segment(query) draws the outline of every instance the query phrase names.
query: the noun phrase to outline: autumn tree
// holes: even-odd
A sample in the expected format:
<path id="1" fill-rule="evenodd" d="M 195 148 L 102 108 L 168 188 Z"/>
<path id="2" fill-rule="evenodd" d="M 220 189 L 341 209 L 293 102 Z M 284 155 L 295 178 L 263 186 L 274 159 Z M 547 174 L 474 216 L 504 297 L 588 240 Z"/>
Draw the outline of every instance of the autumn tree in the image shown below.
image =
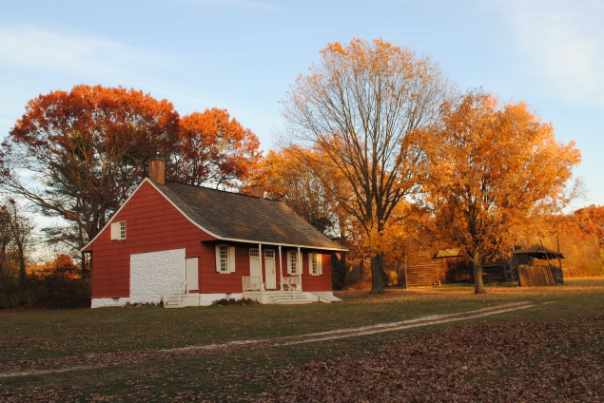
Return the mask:
<path id="1" fill-rule="evenodd" d="M 172 156 L 173 170 L 170 174 L 174 180 L 193 185 L 211 185 L 215 187 L 237 187 L 251 175 L 257 168 L 261 156 L 259 138 L 249 129 L 245 128 L 224 109 L 213 108 L 205 110 L 203 113 L 195 112 L 180 119 L 178 134 L 178 147 Z"/>
<path id="2" fill-rule="evenodd" d="M 405 200 L 399 203 L 392 212 L 391 218 L 383 230 L 379 235 L 375 234 L 372 243 L 377 246 L 384 254 L 384 264 L 392 270 L 396 271 L 398 285 L 406 285 L 406 281 L 404 268 L 405 262 L 409 255 L 415 254 L 419 252 L 425 252 L 438 250 L 441 246 L 433 235 L 433 221 L 431 216 L 417 203 Z"/>
<path id="3" fill-rule="evenodd" d="M 3 187 L 7 191 L 25 198 L 38 207 L 44 215 L 63 218 L 67 226 L 48 230 L 49 234 L 77 249 L 95 236 L 111 215 L 146 174 L 146 161 L 157 153 L 171 155 L 177 141 L 178 115 L 171 104 L 165 100 L 159 101 L 139 91 L 98 86 L 77 85 L 69 92 L 55 91 L 28 101 L 25 114 L 19 119 L 2 145 Z"/>
<path id="4" fill-rule="evenodd" d="M 323 182 L 315 174 L 315 167 L 306 165 L 305 161 L 309 160 L 314 161 L 317 157 L 309 154 L 314 154 L 314 150 L 302 149 L 299 145 L 292 148 L 285 148 L 278 151 L 270 150 L 261 163 L 260 171 L 262 178 L 258 180 L 265 184 L 268 196 L 272 199 L 284 201 L 291 209 L 324 234 L 333 236 L 338 234 L 338 209 L 337 202 L 331 197 L 332 191 L 326 189 Z M 308 155 L 305 159 L 298 158 L 300 154 Z M 332 186 L 337 186 L 336 177 Z"/>
<path id="5" fill-rule="evenodd" d="M 26 252 L 30 246 L 31 236 L 34 228 L 33 224 L 29 218 L 23 214 L 22 210 L 16 200 L 11 198 L 6 204 L 0 207 L 2 217 L 7 221 L 6 225 L 8 230 L 7 239 L 12 247 L 17 261 L 19 284 L 23 286 L 26 280 Z M 5 259 L 6 250 L 4 249 L 2 258 Z"/>
<path id="6" fill-rule="evenodd" d="M 593 236 L 597 238 L 599 242 L 600 248 L 604 248 L 604 206 L 590 205 L 590 206 L 579 209 L 574 212 L 573 216 L 576 230 L 582 235 Z"/>
<path id="7" fill-rule="evenodd" d="M 417 168 L 423 154 L 408 134 L 418 128 L 431 124 L 438 118 L 440 105 L 448 90 L 447 80 L 430 58 L 419 58 L 410 50 L 379 39 L 369 43 L 354 38 L 348 46 L 335 42 L 323 49 L 321 65 L 311 65 L 308 74 L 299 76 L 283 103 L 283 113 L 295 143 L 320 151 L 321 161 L 309 161 L 309 164 L 325 164 L 341 173 L 351 190 L 353 197 L 337 198 L 339 205 L 361 225 L 367 237 L 383 231 L 395 206 L 404 198 L 418 191 Z M 371 246 L 372 293 L 384 292 L 383 273 L 383 255 L 377 247 Z M 330 178 L 323 178 L 324 185 L 328 190 Z"/>
<path id="8" fill-rule="evenodd" d="M 8 258 L 9 246 L 12 240 L 11 227 L 11 218 L 7 208 L 0 208 L 0 282 L 2 281 L 5 273 L 5 269 L 8 263 Z"/>
<path id="9" fill-rule="evenodd" d="M 442 122 L 421 132 L 422 146 L 429 156 L 430 176 L 424 183 L 427 203 L 434 211 L 438 232 L 449 240 L 453 246 L 462 247 L 474 265 L 475 293 L 485 293 L 482 278 L 482 266 L 485 260 L 493 256 L 499 251 L 512 245 L 510 238 L 513 228 L 529 218 L 545 212 L 557 211 L 567 202 L 568 186 L 573 167 L 580 162 L 580 153 L 573 142 L 566 144 L 555 141 L 553 125 L 544 123 L 523 102 L 506 104 L 501 108 L 496 97 L 480 92 L 470 92 L 450 102 L 446 102 L 442 108 Z"/>

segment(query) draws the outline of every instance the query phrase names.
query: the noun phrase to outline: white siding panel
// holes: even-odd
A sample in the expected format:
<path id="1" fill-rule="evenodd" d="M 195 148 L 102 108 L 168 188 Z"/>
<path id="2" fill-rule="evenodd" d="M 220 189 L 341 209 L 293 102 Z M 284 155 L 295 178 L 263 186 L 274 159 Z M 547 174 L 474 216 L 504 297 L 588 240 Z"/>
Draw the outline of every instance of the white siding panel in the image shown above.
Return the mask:
<path id="1" fill-rule="evenodd" d="M 130 255 L 130 303 L 160 303 L 164 290 L 177 280 L 185 280 L 185 249 L 171 250 Z"/>

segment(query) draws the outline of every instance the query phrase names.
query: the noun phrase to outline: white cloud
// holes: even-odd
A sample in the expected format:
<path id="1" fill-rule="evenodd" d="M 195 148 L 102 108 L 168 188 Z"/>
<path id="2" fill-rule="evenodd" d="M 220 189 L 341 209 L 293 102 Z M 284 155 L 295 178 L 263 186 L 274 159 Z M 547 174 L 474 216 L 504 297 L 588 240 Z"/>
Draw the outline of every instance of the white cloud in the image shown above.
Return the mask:
<path id="1" fill-rule="evenodd" d="M 134 50 L 122 44 L 103 37 L 78 33 L 58 33 L 27 25 L 14 25 L 0 28 L 0 64 L 6 67 L 20 70 L 25 69 L 38 72 L 43 71 L 58 72 L 88 77 L 108 77 L 118 78 L 125 75 L 130 75 L 126 72 L 134 65 L 141 65 L 145 63 L 156 63 L 161 59 L 157 56 Z"/>
<path id="2" fill-rule="evenodd" d="M 599 1 L 547 0 L 505 0 L 500 3 L 500 10 L 510 22 L 516 44 L 521 50 L 520 67 L 541 80 L 546 80 L 550 91 L 554 90 L 573 101 L 604 104 L 604 50 L 604 25 L 601 20 L 604 15 L 604 3 Z"/>

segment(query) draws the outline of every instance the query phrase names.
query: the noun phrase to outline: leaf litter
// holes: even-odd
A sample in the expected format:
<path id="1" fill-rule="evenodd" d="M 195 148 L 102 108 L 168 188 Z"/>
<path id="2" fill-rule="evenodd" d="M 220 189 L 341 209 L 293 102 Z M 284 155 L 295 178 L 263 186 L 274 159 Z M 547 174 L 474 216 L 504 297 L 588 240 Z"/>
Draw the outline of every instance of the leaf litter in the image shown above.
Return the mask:
<path id="1" fill-rule="evenodd" d="M 212 393 L 201 390 L 182 390 L 174 396 L 135 393 L 129 397 L 73 394 L 66 391 L 38 388 L 27 390 L 0 391 L 0 401 L 14 403 L 37 401 L 51 402 L 94 401 L 98 402 L 147 401 L 181 402 L 200 401 L 309 402 L 494 402 L 604 402 L 604 315 L 578 321 L 557 323 L 536 323 L 528 322 L 458 326 L 439 330 L 425 335 L 406 338 L 395 337 L 381 347 L 379 351 L 363 359 L 353 359 L 347 356 L 336 360 L 325 360 L 277 371 L 271 369 L 238 375 L 250 384 L 271 385 L 262 393 L 239 393 L 226 387 Z M 196 351 L 179 349 L 179 353 Z"/>

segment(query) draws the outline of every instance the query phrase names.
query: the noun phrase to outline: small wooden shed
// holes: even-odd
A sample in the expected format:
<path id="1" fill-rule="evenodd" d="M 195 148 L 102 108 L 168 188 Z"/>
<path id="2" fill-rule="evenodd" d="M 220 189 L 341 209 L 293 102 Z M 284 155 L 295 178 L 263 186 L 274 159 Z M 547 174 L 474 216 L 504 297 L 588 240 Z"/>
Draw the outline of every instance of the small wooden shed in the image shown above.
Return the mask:
<path id="1" fill-rule="evenodd" d="M 472 271 L 467 256 L 459 249 L 446 249 L 436 252 L 418 252 L 406 257 L 405 265 L 406 283 L 407 287 L 433 286 L 450 283 L 468 282 L 472 280 Z"/>
<path id="2" fill-rule="evenodd" d="M 562 253 L 551 250 L 541 245 L 535 244 L 528 248 L 515 250 L 513 254 L 518 267 L 519 279 L 520 285 L 525 286 L 554 285 L 559 284 L 563 284 L 563 275 L 561 265 L 561 261 L 564 257 Z"/>

